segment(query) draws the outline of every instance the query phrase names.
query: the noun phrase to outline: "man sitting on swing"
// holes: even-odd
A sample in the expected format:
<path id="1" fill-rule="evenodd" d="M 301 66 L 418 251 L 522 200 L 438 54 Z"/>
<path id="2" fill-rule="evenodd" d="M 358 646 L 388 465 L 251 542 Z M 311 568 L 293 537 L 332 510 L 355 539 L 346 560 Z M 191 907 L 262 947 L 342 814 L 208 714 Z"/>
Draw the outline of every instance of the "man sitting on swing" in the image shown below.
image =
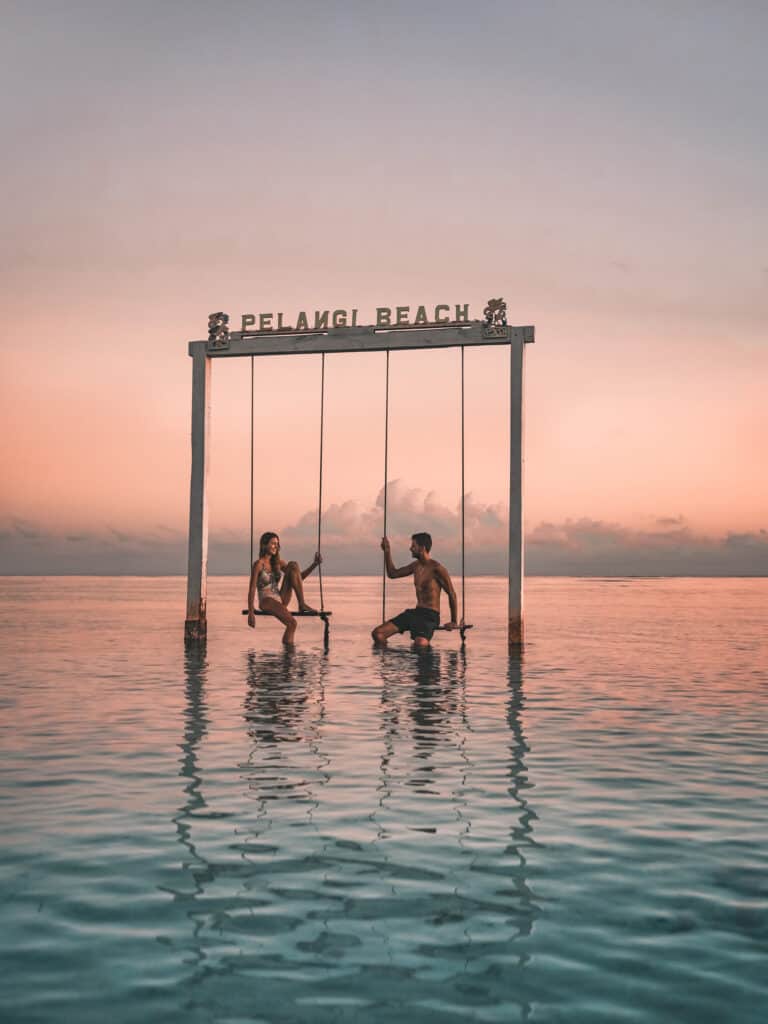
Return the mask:
<path id="1" fill-rule="evenodd" d="M 449 573 L 440 563 L 430 557 L 432 539 L 429 533 L 422 532 L 412 535 L 410 549 L 411 554 L 415 560 L 406 566 L 396 569 L 391 556 L 390 543 L 387 537 L 382 538 L 381 546 L 384 553 L 387 575 L 391 579 L 413 575 L 417 601 L 416 606 L 377 626 L 372 632 L 373 641 L 378 645 L 382 645 L 394 634 L 410 631 L 415 647 L 427 647 L 435 630 L 440 626 L 439 617 L 441 589 L 447 593 L 450 607 L 450 622 L 444 625 L 443 629 L 457 629 L 461 627 L 457 620 L 457 598 Z"/>

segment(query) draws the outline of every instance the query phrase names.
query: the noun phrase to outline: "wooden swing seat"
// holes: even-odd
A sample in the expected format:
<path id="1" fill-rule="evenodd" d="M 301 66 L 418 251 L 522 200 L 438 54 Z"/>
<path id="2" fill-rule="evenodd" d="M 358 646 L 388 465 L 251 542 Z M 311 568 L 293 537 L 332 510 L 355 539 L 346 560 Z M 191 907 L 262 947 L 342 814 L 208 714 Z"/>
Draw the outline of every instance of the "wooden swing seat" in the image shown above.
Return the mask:
<path id="1" fill-rule="evenodd" d="M 308 611 L 295 611 L 288 609 L 294 617 L 318 617 L 324 619 L 333 614 L 329 611 L 320 611 L 316 610 Z M 275 617 L 273 613 L 254 609 L 254 616 Z M 242 615 L 248 615 L 248 610 L 243 608 Z"/>
<path id="2" fill-rule="evenodd" d="M 330 618 L 333 612 L 322 610 L 323 611 L 313 610 L 311 611 L 291 611 L 291 614 L 295 617 L 320 618 L 323 622 L 323 647 L 327 654 L 329 648 Z M 259 609 L 254 609 L 254 616 L 276 618 L 273 613 L 263 611 Z M 247 609 L 243 609 L 242 614 L 246 616 L 249 614 Z"/>

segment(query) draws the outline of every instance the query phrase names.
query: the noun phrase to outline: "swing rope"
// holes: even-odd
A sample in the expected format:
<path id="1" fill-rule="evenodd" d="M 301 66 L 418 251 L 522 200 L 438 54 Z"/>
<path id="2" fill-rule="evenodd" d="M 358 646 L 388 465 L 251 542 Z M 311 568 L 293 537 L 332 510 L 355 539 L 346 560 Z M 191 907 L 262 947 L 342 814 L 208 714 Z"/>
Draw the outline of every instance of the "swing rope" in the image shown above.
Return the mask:
<path id="1" fill-rule="evenodd" d="M 460 620 L 461 624 L 461 639 L 464 643 L 465 603 L 465 408 L 464 404 L 465 392 L 464 353 L 464 345 L 460 348 L 461 354 L 461 615 Z"/>
<path id="2" fill-rule="evenodd" d="M 389 365 L 390 351 L 386 349 L 385 396 L 385 420 L 384 453 L 384 479 L 383 502 L 383 536 L 387 537 L 387 492 L 388 470 L 388 434 L 389 412 Z M 382 622 L 386 622 L 386 554 L 384 554 L 382 568 Z"/>
<path id="3" fill-rule="evenodd" d="M 254 358 L 253 354 L 250 358 L 251 366 L 250 399 L 250 551 L 249 566 L 252 567 L 254 560 Z"/>
<path id="4" fill-rule="evenodd" d="M 317 553 L 321 554 L 322 499 L 323 493 L 323 454 L 324 432 L 324 393 L 325 371 L 325 351 L 321 355 L 321 380 L 320 403 L 320 439 L 319 462 L 318 506 L 317 523 Z M 320 614 L 324 613 L 323 579 L 322 568 L 322 562 L 318 566 L 320 602 Z"/>

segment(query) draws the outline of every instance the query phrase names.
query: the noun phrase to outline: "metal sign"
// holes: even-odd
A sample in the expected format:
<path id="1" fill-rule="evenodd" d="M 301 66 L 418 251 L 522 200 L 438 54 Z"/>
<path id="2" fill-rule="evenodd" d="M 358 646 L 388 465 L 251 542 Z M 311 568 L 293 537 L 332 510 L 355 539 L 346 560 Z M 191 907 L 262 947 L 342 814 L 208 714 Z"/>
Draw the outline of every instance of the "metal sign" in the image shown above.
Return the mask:
<path id="1" fill-rule="evenodd" d="M 243 313 L 241 317 L 240 337 L 251 337 L 261 335 L 315 333 L 357 326 L 359 310 L 355 309 L 316 310 L 311 314 L 301 310 L 297 315 L 295 325 L 288 323 L 283 312 Z M 383 330 L 390 328 L 442 328 L 470 323 L 469 303 L 455 304 L 440 303 L 433 307 L 417 306 L 377 307 L 374 327 Z M 490 339 L 505 339 L 509 337 L 505 300 L 499 298 L 489 300 L 483 311 L 483 337 Z M 229 349 L 230 317 L 222 311 L 209 315 L 208 332 L 208 348 L 212 351 Z M 453 307 L 453 318 L 449 315 Z"/>

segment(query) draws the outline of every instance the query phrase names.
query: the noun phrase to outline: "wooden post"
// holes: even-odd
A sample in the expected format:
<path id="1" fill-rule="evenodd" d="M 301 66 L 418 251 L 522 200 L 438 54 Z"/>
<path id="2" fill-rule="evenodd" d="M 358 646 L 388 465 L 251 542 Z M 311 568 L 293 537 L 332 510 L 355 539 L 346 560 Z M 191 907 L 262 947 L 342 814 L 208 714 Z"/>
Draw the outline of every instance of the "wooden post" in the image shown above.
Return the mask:
<path id="1" fill-rule="evenodd" d="M 523 386 L 524 382 L 524 341 L 513 334 L 510 343 L 510 461 L 509 484 L 509 553 L 508 598 L 508 646 L 515 647 L 522 645 L 524 637 L 523 596 L 524 561 L 523 512 L 524 438 Z"/>
<path id="2" fill-rule="evenodd" d="M 207 488 L 211 389 L 211 361 L 204 349 L 196 348 L 193 353 L 190 504 L 189 527 L 187 606 L 185 626 L 185 641 L 201 641 L 206 639 L 207 631 L 206 605 L 207 589 L 208 523 Z"/>

